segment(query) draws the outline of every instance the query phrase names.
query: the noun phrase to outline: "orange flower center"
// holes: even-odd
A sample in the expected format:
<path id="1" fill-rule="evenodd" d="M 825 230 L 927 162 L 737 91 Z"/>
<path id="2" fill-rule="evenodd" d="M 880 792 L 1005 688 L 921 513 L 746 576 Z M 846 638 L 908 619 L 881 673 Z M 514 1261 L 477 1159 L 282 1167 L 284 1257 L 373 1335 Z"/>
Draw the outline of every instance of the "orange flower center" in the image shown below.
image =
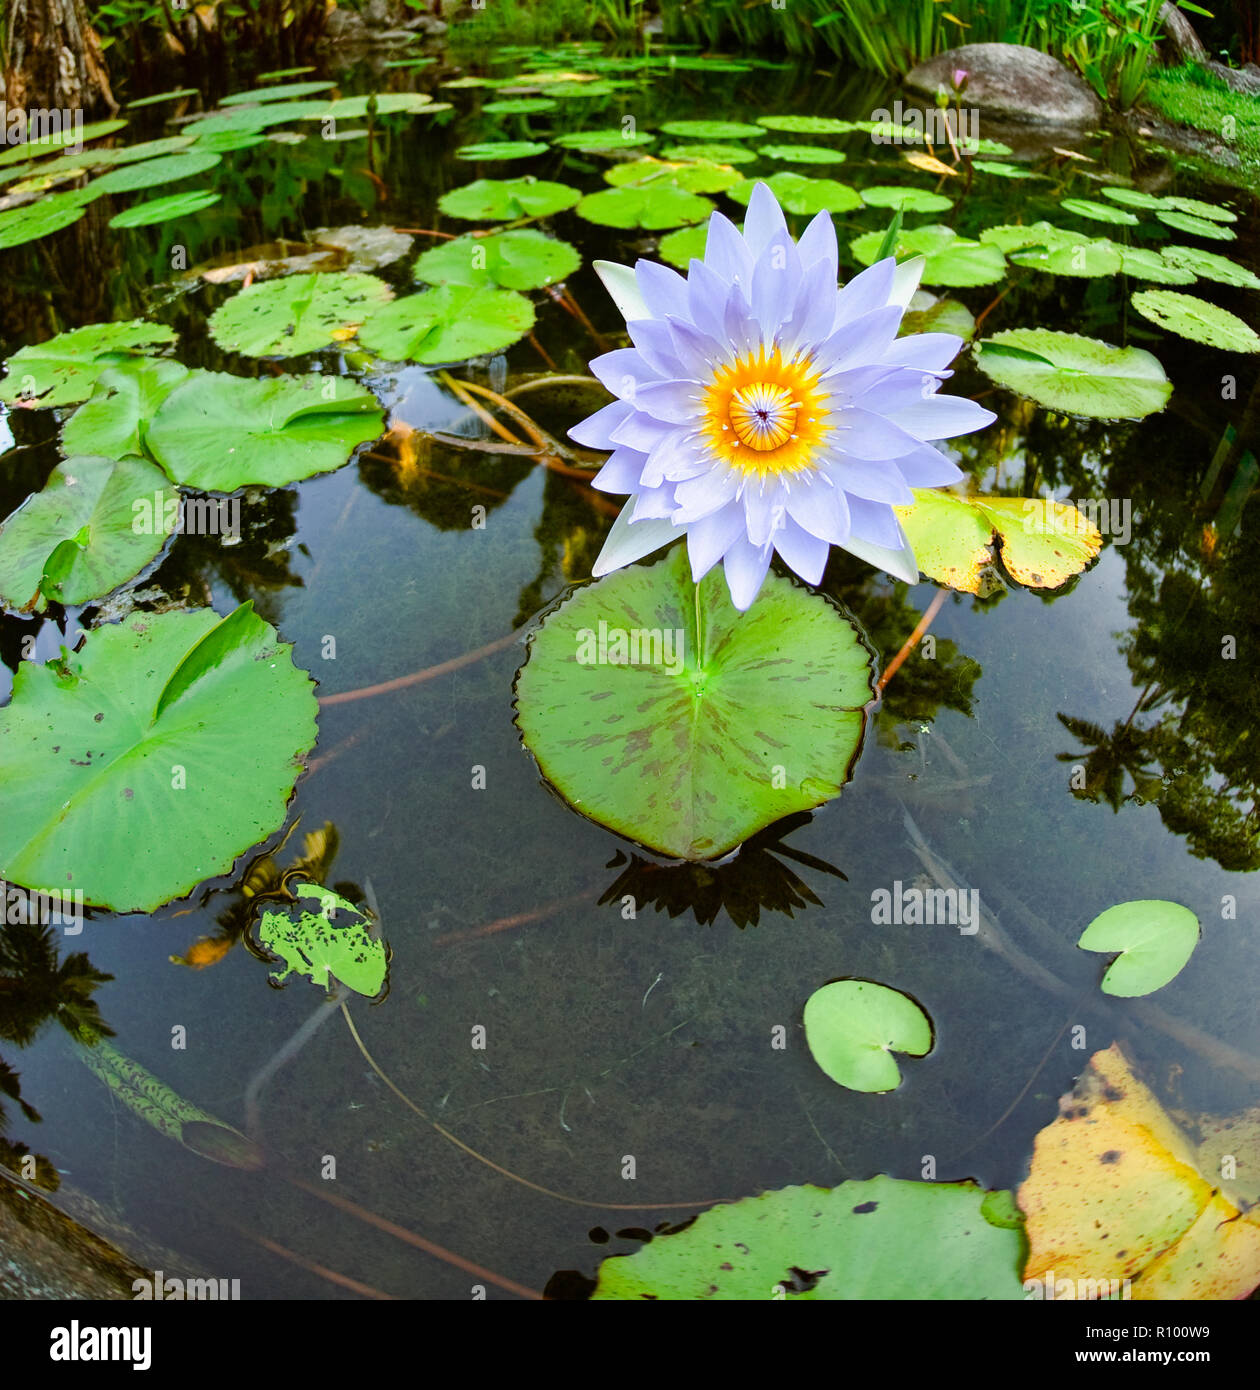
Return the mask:
<path id="1" fill-rule="evenodd" d="M 748 354 L 718 369 L 704 393 L 704 416 L 701 429 L 710 447 L 722 460 L 751 475 L 762 477 L 805 471 L 815 465 L 815 453 L 827 433 L 825 393 L 818 385 L 818 374 L 808 359 L 784 360 L 778 348 L 760 348 L 756 354 Z"/>

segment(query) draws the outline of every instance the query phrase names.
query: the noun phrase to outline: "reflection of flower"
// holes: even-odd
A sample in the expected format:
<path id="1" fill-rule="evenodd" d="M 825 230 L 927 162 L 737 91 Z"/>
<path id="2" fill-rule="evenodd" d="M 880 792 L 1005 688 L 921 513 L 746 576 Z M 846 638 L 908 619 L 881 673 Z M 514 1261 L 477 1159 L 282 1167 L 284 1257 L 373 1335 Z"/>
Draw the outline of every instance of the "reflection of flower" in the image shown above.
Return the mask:
<path id="1" fill-rule="evenodd" d="M 695 581 L 722 560 L 733 601 L 742 611 L 754 601 L 775 550 L 806 582 L 819 583 L 832 543 L 912 583 L 919 574 L 892 507 L 913 502 L 910 488 L 948 484 L 962 476 L 952 462 L 926 443 L 981 428 L 996 417 L 967 399 L 935 394 L 963 340 L 947 333 L 895 336 L 924 262 L 880 260 L 837 291 L 837 244 L 830 216 L 821 212 L 794 243 L 772 191 L 759 183 L 749 203 L 743 235 L 720 213 L 711 218 L 704 261 L 692 261 L 688 276 L 642 260 L 633 269 L 602 262 L 596 266 L 625 316 L 633 346 L 592 361 L 591 370 L 619 399 L 569 432 L 581 444 L 613 451 L 594 483 L 604 491 L 634 494 L 613 527 L 593 572 L 598 576 L 623 566 L 685 534 Z"/>

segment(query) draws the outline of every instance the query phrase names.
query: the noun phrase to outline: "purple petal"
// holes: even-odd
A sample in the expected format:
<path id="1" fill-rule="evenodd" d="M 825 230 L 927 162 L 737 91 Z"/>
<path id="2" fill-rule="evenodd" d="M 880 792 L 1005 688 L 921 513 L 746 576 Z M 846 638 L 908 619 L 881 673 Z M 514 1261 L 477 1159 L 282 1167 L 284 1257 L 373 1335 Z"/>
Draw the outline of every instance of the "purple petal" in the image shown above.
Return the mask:
<path id="1" fill-rule="evenodd" d="M 948 485 L 958 482 L 963 476 L 961 470 L 948 458 L 930 445 L 924 444 L 917 450 L 894 461 L 896 468 L 911 488 L 926 488 Z"/>
<path id="2" fill-rule="evenodd" d="M 833 285 L 838 277 L 838 254 L 837 239 L 833 220 L 828 212 L 820 211 L 811 221 L 800 238 L 798 249 L 803 267 L 809 268 L 818 264 L 824 264 L 829 267 L 829 277 Z"/>
<path id="3" fill-rule="evenodd" d="M 627 503 L 614 522 L 600 554 L 592 568 L 592 576 L 597 578 L 636 561 L 667 544 L 679 534 L 668 521 L 654 520 L 631 523 L 631 516 L 634 503 Z"/>
<path id="4" fill-rule="evenodd" d="M 886 258 L 865 269 L 852 279 L 839 291 L 836 307 L 835 327 L 839 327 L 876 310 L 888 307 L 889 295 L 894 279 L 894 264 L 891 258 Z"/>
<path id="5" fill-rule="evenodd" d="M 677 426 L 651 417 L 640 411 L 633 411 L 623 422 L 609 432 L 610 443 L 599 447 L 611 447 L 615 445 L 626 445 L 646 454 L 663 438 L 676 432 Z"/>
<path id="6" fill-rule="evenodd" d="M 831 465 L 828 472 L 833 481 L 851 497 L 862 498 L 888 504 L 909 505 L 914 501 L 913 495 L 895 466 L 888 463 L 846 457 L 842 462 Z"/>
<path id="7" fill-rule="evenodd" d="M 704 260 L 706 265 L 729 286 L 736 283 L 747 284 L 752 277 L 753 257 L 745 241 L 733 223 L 721 213 L 713 213 L 709 223 Z"/>
<path id="8" fill-rule="evenodd" d="M 666 378 L 684 378 L 689 375 L 678 358 L 668 323 L 657 319 L 639 319 L 626 324 L 632 342 L 659 376 Z"/>
<path id="9" fill-rule="evenodd" d="M 747 610 L 755 599 L 768 570 L 772 549 L 769 545 L 759 549 L 751 544 L 747 539 L 740 537 L 732 544 L 723 557 L 724 570 L 733 604 L 741 612 Z"/>
<path id="10" fill-rule="evenodd" d="M 590 484 L 601 491 L 619 494 L 628 494 L 637 491 L 646 456 L 636 450 L 621 447 L 611 454 Z"/>
<path id="11" fill-rule="evenodd" d="M 749 250 L 755 258 L 777 237 L 787 239 L 789 235 L 782 210 L 773 193 L 765 183 L 758 182 L 752 191 L 745 218 L 743 236 Z"/>
<path id="12" fill-rule="evenodd" d="M 901 311 L 894 306 L 884 306 L 847 322 L 837 328 L 819 346 L 813 354 L 814 362 L 819 371 L 827 375 L 856 366 L 879 362 L 894 340 L 902 317 Z"/>
<path id="13" fill-rule="evenodd" d="M 617 400 L 602 408 L 573 427 L 568 431 L 569 437 L 578 443 L 596 449 L 611 449 L 616 441 L 612 439 L 612 431 L 627 421 L 634 413 L 634 406 L 628 402 Z"/>
<path id="14" fill-rule="evenodd" d="M 637 391 L 634 403 L 636 408 L 658 419 L 674 424 L 687 424 L 695 421 L 701 410 L 699 385 L 692 381 L 680 380 L 650 383 Z"/>
<path id="15" fill-rule="evenodd" d="M 879 461 L 898 458 L 915 450 L 922 441 L 882 415 L 858 408 L 848 408 L 839 413 L 836 431 L 828 437 L 828 449 L 850 458 Z"/>
<path id="16" fill-rule="evenodd" d="M 904 543 L 904 536 L 897 518 L 890 505 L 858 497 L 850 497 L 851 528 L 850 544 L 854 539 L 893 550 L 901 549 Z"/>
<path id="17" fill-rule="evenodd" d="M 821 580 L 830 548 L 827 542 L 811 535 L 789 518 L 785 518 L 784 525 L 775 535 L 774 547 L 789 567 L 807 583 L 817 585 Z"/>
<path id="18" fill-rule="evenodd" d="M 687 547 L 694 582 L 698 583 L 711 568 L 720 560 L 736 539 L 743 535 L 744 525 L 742 509 L 738 504 L 731 504 L 687 526 Z"/>
<path id="19" fill-rule="evenodd" d="M 786 499 L 787 514 L 808 533 L 833 544 L 844 544 L 850 529 L 850 512 L 845 494 L 824 474 L 817 474 L 794 484 Z"/>
<path id="20" fill-rule="evenodd" d="M 686 312 L 687 298 L 687 285 L 685 279 L 675 271 L 657 263 L 640 259 L 634 267 L 638 286 L 651 317 L 663 318 L 667 314 L 681 314 Z"/>
<path id="21" fill-rule="evenodd" d="M 921 440 L 947 439 L 986 427 L 997 418 L 993 412 L 964 397 L 948 395 L 933 395 L 916 404 L 899 410 L 892 418 L 897 425 Z"/>
<path id="22" fill-rule="evenodd" d="M 659 375 L 636 349 L 618 349 L 600 356 L 590 361 L 589 370 L 614 395 L 632 402 L 641 386 L 657 380 Z"/>
<path id="23" fill-rule="evenodd" d="M 917 583 L 919 578 L 918 567 L 908 543 L 904 548 L 898 549 L 879 546 L 852 536 L 843 548 L 864 561 L 912 585 Z"/>
<path id="24" fill-rule="evenodd" d="M 945 370 L 961 350 L 964 340 L 957 335 L 945 333 L 910 334 L 896 340 L 884 355 L 884 361 L 898 365 L 936 372 Z"/>

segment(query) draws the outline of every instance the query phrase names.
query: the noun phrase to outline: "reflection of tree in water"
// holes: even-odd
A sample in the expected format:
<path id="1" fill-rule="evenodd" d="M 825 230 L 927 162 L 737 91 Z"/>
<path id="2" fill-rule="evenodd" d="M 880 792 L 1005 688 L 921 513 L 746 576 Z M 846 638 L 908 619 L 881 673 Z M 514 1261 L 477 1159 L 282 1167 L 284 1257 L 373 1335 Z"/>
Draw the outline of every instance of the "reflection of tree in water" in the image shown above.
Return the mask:
<path id="1" fill-rule="evenodd" d="M 283 589 L 303 587 L 303 579 L 291 571 L 289 547 L 296 533 L 297 490 L 246 488 L 239 499 L 240 537 L 228 543 L 219 535 L 184 534 L 176 537 L 166 558 L 149 580 L 175 599 L 191 599 L 194 605 L 209 604 L 215 579 L 225 586 L 238 604 L 251 599 L 259 615 L 276 627 L 281 617 L 273 598 Z"/>
<path id="2" fill-rule="evenodd" d="M 94 1030 L 97 1035 L 113 1036 L 91 994 L 102 984 L 114 979 L 92 966 L 86 953 L 74 952 L 60 960 L 54 929 L 34 921 L 13 921 L 14 916 L 36 916 L 36 909 L 24 910 L 11 896 L 19 892 L 23 904 L 31 902 L 21 890 L 10 889 L 6 895 L 6 920 L 0 922 L 0 1039 L 22 1048 L 29 1046 L 49 1022 L 57 1022 L 73 1037 L 78 1038 L 84 1030 Z M 19 1075 L 0 1057 L 0 1096 L 17 1103 L 28 1122 L 39 1122 L 40 1115 L 21 1095 Z M 0 1163 L 16 1171 L 30 1151 L 22 1142 L 0 1138 Z M 43 1156 L 36 1156 L 36 1182 L 51 1189 L 57 1186 L 56 1171 Z M 0 1103 L 0 1131 L 5 1128 L 7 1114 Z"/>
<path id="3" fill-rule="evenodd" d="M 1260 760 L 1254 740 L 1260 702 L 1251 672 L 1252 655 L 1260 646 L 1260 554 L 1256 549 L 1257 516 L 1243 507 L 1252 486 L 1243 439 L 1226 455 L 1218 477 L 1208 469 L 1224 425 L 1220 410 L 1206 415 L 1198 401 L 1173 398 L 1174 407 L 1153 421 L 1129 428 L 1077 423 L 1038 423 L 1035 442 L 1045 482 L 1070 488 L 1070 496 L 1129 499 L 1132 509 L 1132 540 L 1123 549 L 1129 611 L 1135 623 L 1119 642 L 1140 694 L 1131 714 L 1110 731 L 1067 713 L 1059 718 L 1085 745 L 1086 794 L 1115 807 L 1135 799 L 1156 801 L 1166 828 L 1186 839 L 1192 853 L 1231 870 L 1260 869 Z M 1134 793 L 1125 795 L 1125 774 L 1133 779 Z"/>

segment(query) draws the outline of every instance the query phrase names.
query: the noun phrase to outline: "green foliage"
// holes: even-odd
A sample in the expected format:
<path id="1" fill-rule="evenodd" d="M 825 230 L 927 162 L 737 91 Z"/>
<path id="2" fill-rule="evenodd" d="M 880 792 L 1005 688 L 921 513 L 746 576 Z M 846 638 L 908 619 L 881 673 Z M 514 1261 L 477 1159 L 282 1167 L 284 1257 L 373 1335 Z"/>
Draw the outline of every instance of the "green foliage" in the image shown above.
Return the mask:
<path id="1" fill-rule="evenodd" d="M 517 721 L 523 740 L 549 780 L 576 809 L 639 843 L 680 859 L 713 860 L 786 814 L 820 805 L 839 793 L 862 738 L 871 677 L 870 656 L 857 628 L 832 604 L 786 579 L 770 576 L 746 615 L 734 610 L 720 566 L 694 586 L 684 547 L 654 565 L 621 569 L 574 593 L 535 632 L 517 683 Z"/>
<path id="2" fill-rule="evenodd" d="M 828 983 L 811 995 L 804 1007 L 804 1029 L 809 1050 L 821 1069 L 836 1083 L 854 1091 L 881 1093 L 896 1089 L 902 1080 L 893 1052 L 916 1057 L 926 1056 L 933 1047 L 932 1023 L 917 1002 L 901 992 L 875 982 L 849 979 Z"/>
<path id="3" fill-rule="evenodd" d="M 1180 904 L 1159 900 L 1141 900 L 1115 905 L 1094 918 L 1077 942 L 1079 949 L 1103 953 L 1118 953 L 1103 977 L 1101 988 L 1105 994 L 1127 998 L 1145 996 L 1165 986 L 1186 966 L 1200 938 L 1200 925 L 1194 913 Z"/>

